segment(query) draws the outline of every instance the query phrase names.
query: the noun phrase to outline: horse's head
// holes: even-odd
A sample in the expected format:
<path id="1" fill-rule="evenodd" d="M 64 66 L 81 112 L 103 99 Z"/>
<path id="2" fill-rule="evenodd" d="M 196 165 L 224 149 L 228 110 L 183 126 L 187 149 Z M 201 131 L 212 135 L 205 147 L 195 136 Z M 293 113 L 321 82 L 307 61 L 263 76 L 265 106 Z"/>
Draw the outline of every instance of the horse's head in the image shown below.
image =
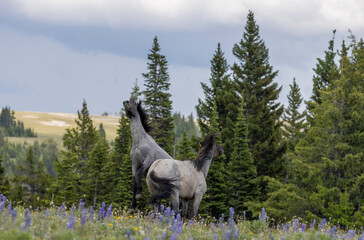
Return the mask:
<path id="1" fill-rule="evenodd" d="M 137 103 L 136 101 L 136 97 L 134 96 L 132 96 L 128 102 L 128 100 L 123 102 L 123 105 L 125 109 L 126 114 L 128 118 L 132 118 L 136 116 L 137 116 L 138 112 L 138 106 L 139 104 L 140 106 L 141 102 Z"/>
<path id="2" fill-rule="evenodd" d="M 213 150 L 213 158 L 216 158 L 222 155 L 224 151 L 222 147 L 222 146 L 217 143 L 214 143 Z"/>

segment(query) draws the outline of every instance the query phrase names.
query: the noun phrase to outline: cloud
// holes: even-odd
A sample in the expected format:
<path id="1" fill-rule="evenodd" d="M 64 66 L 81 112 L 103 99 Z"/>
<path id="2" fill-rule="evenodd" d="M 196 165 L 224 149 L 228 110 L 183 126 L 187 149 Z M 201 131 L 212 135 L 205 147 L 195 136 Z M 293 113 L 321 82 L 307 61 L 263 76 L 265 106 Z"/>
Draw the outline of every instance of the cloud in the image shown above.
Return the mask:
<path id="1" fill-rule="evenodd" d="M 110 0 L 106 1 L 94 0 L 3 0 L 0 4 L 3 13 L 14 16 L 53 24 L 91 26 L 105 26 L 120 29 L 166 30 L 171 31 L 188 30 L 192 31 L 217 26 L 239 26 L 243 22 L 249 9 L 256 13 L 260 23 L 274 25 L 287 31 L 300 34 L 316 33 L 328 28 L 332 29 L 337 28 L 343 30 L 350 28 L 354 30 L 364 30 L 364 1 L 358 0 L 308 0 L 304 1 L 296 0 L 191 0 Z"/>
<path id="2" fill-rule="evenodd" d="M 64 112 L 74 113 L 81 108 L 82 99 L 86 99 L 91 113 L 100 114 L 106 111 L 113 113 L 120 111 L 123 101 L 129 98 L 135 79 L 139 79 L 138 84 L 143 90 L 143 80 L 140 74 L 147 71 L 146 57 L 142 59 L 133 57 L 128 57 L 100 51 L 87 51 L 81 52 L 70 48 L 59 42 L 41 36 L 28 36 L 0 26 L 0 53 L 0 65 L 2 69 L 0 75 L 0 102 L 17 110 Z M 175 64 L 171 64 L 169 68 L 171 80 L 171 89 L 174 111 L 180 111 L 184 115 L 194 112 L 194 108 L 200 93 L 200 82 L 208 79 L 210 69 L 191 67 Z"/>

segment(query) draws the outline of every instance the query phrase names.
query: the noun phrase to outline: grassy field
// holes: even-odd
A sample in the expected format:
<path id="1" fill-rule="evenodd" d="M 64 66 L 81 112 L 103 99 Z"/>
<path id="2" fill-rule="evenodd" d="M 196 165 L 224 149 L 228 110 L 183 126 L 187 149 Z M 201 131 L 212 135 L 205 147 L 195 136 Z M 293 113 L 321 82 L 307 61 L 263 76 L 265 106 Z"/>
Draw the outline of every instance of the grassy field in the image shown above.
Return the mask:
<path id="1" fill-rule="evenodd" d="M 9 137 L 8 139 L 10 142 L 21 143 L 27 142 L 31 144 L 35 141 L 41 142 L 49 138 L 53 138 L 57 142 L 59 146 L 62 146 L 62 138 L 67 128 L 71 128 L 76 126 L 75 119 L 77 118 L 77 114 L 61 113 L 57 113 L 35 112 L 15 111 L 15 119 L 24 122 L 25 128 L 29 128 L 33 129 L 36 133 L 38 137 L 36 138 L 23 138 Z M 92 116 L 92 119 L 97 130 L 99 127 L 100 123 L 102 123 L 106 132 L 106 136 L 109 141 L 114 140 L 116 136 L 116 130 L 118 126 L 119 117 L 113 116 Z"/>
<path id="2" fill-rule="evenodd" d="M 234 216 L 234 212 L 231 207 L 229 216 L 219 218 L 221 219 L 201 218 L 183 221 L 179 215 L 174 213 L 170 208 L 165 208 L 158 213 L 152 211 L 144 213 L 138 212 L 131 212 L 126 209 L 116 209 L 109 205 L 103 204 L 95 209 L 85 208 L 83 201 L 68 209 L 64 206 L 51 206 L 46 208 L 26 209 L 22 207 L 12 207 L 9 201 L 2 199 L 0 203 L 0 239 L 71 239 L 127 239 L 144 240 L 159 239 L 163 240 L 184 239 L 221 239 L 225 240 L 236 239 L 278 239 L 293 240 L 310 239 L 314 240 L 345 239 L 353 239 L 364 240 L 364 233 L 360 230 L 340 229 L 340 226 L 332 226 L 325 221 L 309 223 L 295 219 L 283 225 L 276 225 L 266 216 L 256 220 L 248 221 L 238 216 Z"/>

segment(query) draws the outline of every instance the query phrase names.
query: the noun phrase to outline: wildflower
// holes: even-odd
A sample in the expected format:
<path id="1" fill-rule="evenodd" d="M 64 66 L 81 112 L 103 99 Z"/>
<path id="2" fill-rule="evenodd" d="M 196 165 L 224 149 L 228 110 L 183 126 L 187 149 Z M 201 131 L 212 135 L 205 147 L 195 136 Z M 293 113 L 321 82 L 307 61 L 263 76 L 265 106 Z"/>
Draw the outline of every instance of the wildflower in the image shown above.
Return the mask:
<path id="1" fill-rule="evenodd" d="M 132 214 L 131 216 L 130 214 L 129 218 L 133 218 Z"/>
<path id="2" fill-rule="evenodd" d="M 112 202 L 107 209 L 106 215 L 107 217 L 112 216 Z"/>
<path id="3" fill-rule="evenodd" d="M 305 231 L 306 224 L 304 223 L 302 223 L 301 228 L 302 233 L 304 231 Z"/>
<path id="4" fill-rule="evenodd" d="M 54 219 L 53 215 L 51 218 Z"/>
<path id="5" fill-rule="evenodd" d="M 255 233 L 251 232 L 250 231 L 250 235 L 253 235 Z"/>
<path id="6" fill-rule="evenodd" d="M 173 234 L 172 236 L 171 234 L 170 240 L 176 240 L 177 238 L 177 234 Z"/>
<path id="7" fill-rule="evenodd" d="M 14 222 L 17 215 L 17 209 L 14 208 L 12 211 L 12 222 Z"/>
<path id="8" fill-rule="evenodd" d="M 7 209 L 8 213 L 7 211 L 7 215 L 10 215 L 11 214 L 11 210 L 12 206 L 11 207 L 12 202 L 10 201 L 8 206 Z"/>
<path id="9" fill-rule="evenodd" d="M 355 230 L 349 230 L 348 233 L 349 236 L 353 239 L 355 235 Z"/>
<path id="10" fill-rule="evenodd" d="M 259 215 L 259 220 L 264 222 L 265 224 L 267 220 L 267 215 L 265 211 L 265 208 L 262 208 L 262 211 Z"/>
<path id="11" fill-rule="evenodd" d="M 327 219 L 323 218 L 320 223 L 320 229 L 324 229 L 326 226 L 326 220 Z"/>
<path id="12" fill-rule="evenodd" d="M 85 203 L 82 198 L 81 200 L 80 198 L 79 206 L 79 210 L 82 211 L 84 210 Z"/>
<path id="13" fill-rule="evenodd" d="M 160 208 L 161 208 L 161 212 L 163 212 L 164 208 L 164 205 L 161 205 Z"/>
<path id="14" fill-rule="evenodd" d="M 214 234 L 213 239 L 216 240 L 218 239 L 217 234 Z"/>
<path id="15" fill-rule="evenodd" d="M 105 216 L 106 212 L 105 214 L 105 204 L 106 203 L 102 202 L 102 206 L 100 207 L 98 216 L 98 220 L 103 220 Z"/>
<path id="16" fill-rule="evenodd" d="M 65 208 L 65 203 L 63 203 L 59 209 L 59 212 L 62 212 Z"/>
<path id="17" fill-rule="evenodd" d="M 231 238 L 231 230 L 228 229 L 226 232 L 225 237 L 224 235 L 224 240 L 230 240 Z"/>
<path id="18" fill-rule="evenodd" d="M 129 219 L 127 218 L 129 217 L 125 217 L 125 220 Z"/>
<path id="19" fill-rule="evenodd" d="M 161 240 L 165 240 L 166 236 L 166 232 L 163 232 L 162 235 Z"/>
<path id="20" fill-rule="evenodd" d="M 112 226 L 114 224 L 110 223 L 109 226 Z"/>
<path id="21" fill-rule="evenodd" d="M 136 227 L 133 229 L 136 231 L 139 229 Z"/>
<path id="22" fill-rule="evenodd" d="M 120 217 L 117 217 L 117 221 L 118 220 L 122 217 L 118 216 Z"/>
<path id="23" fill-rule="evenodd" d="M 24 230 L 28 230 L 27 229 L 31 224 L 31 214 L 28 208 L 27 208 L 25 212 L 25 223 Z"/>
<path id="24" fill-rule="evenodd" d="M 81 221 L 81 225 L 83 228 L 86 222 L 86 211 L 84 210 L 82 214 Z"/>
<path id="25" fill-rule="evenodd" d="M 66 223 L 66 226 L 71 230 L 73 230 L 75 222 L 75 217 L 73 213 L 70 217 L 69 222 Z"/>
<path id="26" fill-rule="evenodd" d="M 47 218 L 49 215 L 50 211 L 51 210 L 47 209 L 45 215 Z"/>
<path id="27" fill-rule="evenodd" d="M 234 240 L 238 239 L 238 234 L 239 236 L 240 231 L 235 231 L 237 232 L 234 232 L 233 236 Z"/>

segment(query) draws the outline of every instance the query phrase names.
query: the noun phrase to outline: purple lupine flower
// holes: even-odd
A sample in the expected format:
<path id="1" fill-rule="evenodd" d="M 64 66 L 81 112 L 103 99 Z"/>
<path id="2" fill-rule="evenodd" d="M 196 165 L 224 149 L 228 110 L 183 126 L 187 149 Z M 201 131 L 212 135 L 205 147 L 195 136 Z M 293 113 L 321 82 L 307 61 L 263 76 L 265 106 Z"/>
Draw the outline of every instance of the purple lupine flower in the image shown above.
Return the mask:
<path id="1" fill-rule="evenodd" d="M 262 208 L 262 210 L 260 214 L 259 215 L 259 220 L 264 222 L 265 224 L 267 220 L 267 215 L 265 211 L 265 208 Z"/>
<path id="2" fill-rule="evenodd" d="M 166 218 L 165 221 L 165 222 L 168 226 L 170 219 L 168 218 Z"/>
<path id="3" fill-rule="evenodd" d="M 234 232 L 233 236 L 234 240 L 238 239 L 238 234 L 239 236 L 240 231 L 235 231 L 237 232 Z"/>
<path id="4" fill-rule="evenodd" d="M 65 208 L 66 206 L 64 202 L 59 209 L 59 212 L 62 212 Z"/>
<path id="5" fill-rule="evenodd" d="M 165 205 L 164 207 L 164 205 L 160 205 L 161 212 L 165 211 L 164 210 Z"/>
<path id="6" fill-rule="evenodd" d="M 167 216 L 169 216 L 171 211 L 171 208 L 169 207 L 168 206 L 164 212 L 164 215 Z"/>
<path id="7" fill-rule="evenodd" d="M 64 211 L 62 214 L 62 218 L 63 218 L 67 215 L 66 214 Z"/>
<path id="8" fill-rule="evenodd" d="M 112 215 L 112 202 L 107 209 L 106 216 L 107 217 L 113 216 Z"/>
<path id="9" fill-rule="evenodd" d="M 162 235 L 161 240 L 165 240 L 166 236 L 166 232 L 163 232 Z"/>
<path id="10" fill-rule="evenodd" d="M 177 234 L 173 234 L 172 236 L 171 234 L 170 240 L 176 240 L 177 238 Z"/>
<path id="11" fill-rule="evenodd" d="M 71 209 L 72 213 L 76 208 L 74 204 L 73 202 Z"/>
<path id="12" fill-rule="evenodd" d="M 353 239 L 355 235 L 355 230 L 350 230 L 349 229 L 348 234 L 351 239 Z"/>
<path id="13" fill-rule="evenodd" d="M 89 218 L 90 221 L 92 221 L 94 216 L 94 210 L 95 209 L 91 208 Z"/>
<path id="14" fill-rule="evenodd" d="M 217 234 L 214 234 L 213 239 L 216 240 L 218 239 Z"/>
<path id="15" fill-rule="evenodd" d="M 360 240 L 364 240 L 364 234 L 360 235 L 361 236 L 357 239 Z"/>
<path id="16" fill-rule="evenodd" d="M 320 229 L 324 229 L 326 226 L 326 220 L 327 219 L 323 218 L 320 223 Z"/>
<path id="17" fill-rule="evenodd" d="M 316 223 L 316 219 L 315 218 L 310 226 L 311 230 L 312 229 L 314 228 Z"/>
<path id="18" fill-rule="evenodd" d="M 131 233 L 129 229 L 128 228 L 126 232 L 128 237 L 130 240 L 134 240 L 133 239 L 131 235 Z"/>
<path id="19" fill-rule="evenodd" d="M 81 221 L 81 225 L 83 228 L 86 222 L 86 213 L 85 209 L 82 213 Z"/>
<path id="20" fill-rule="evenodd" d="M 293 230 L 291 231 L 295 232 L 299 225 L 298 219 L 295 219 L 294 223 L 293 224 Z"/>
<path id="21" fill-rule="evenodd" d="M 244 209 L 243 214 L 243 220 L 247 219 L 246 218 L 246 211 Z"/>
<path id="22" fill-rule="evenodd" d="M 79 211 L 83 211 L 85 207 L 85 203 L 82 198 L 81 200 L 80 198 L 79 207 Z"/>
<path id="23" fill-rule="evenodd" d="M 227 229 L 229 230 L 226 230 L 226 233 L 223 239 L 226 240 L 230 240 L 231 238 L 231 230 Z"/>
<path id="24" fill-rule="evenodd" d="M 106 203 L 102 202 L 102 206 L 100 207 L 98 216 L 98 220 L 103 220 L 105 215 L 105 204 Z"/>
<path id="25" fill-rule="evenodd" d="M 160 215 L 159 217 L 159 221 L 162 222 L 163 218 L 163 215 Z"/>
<path id="26" fill-rule="evenodd" d="M 176 217 L 177 220 L 180 221 L 181 221 L 181 215 L 178 213 Z"/>
<path id="27" fill-rule="evenodd" d="M 2 212 L 5 208 L 5 201 L 1 201 L 0 204 L 0 213 L 2 213 Z"/>
<path id="28" fill-rule="evenodd" d="M 194 225 L 194 221 L 192 220 L 190 220 L 189 223 L 190 225 Z"/>
<path id="29" fill-rule="evenodd" d="M 12 211 L 12 222 L 14 222 L 17 215 L 17 209 L 14 208 Z"/>
<path id="30" fill-rule="evenodd" d="M 24 231 L 25 229 L 26 231 L 31 224 L 31 214 L 28 208 L 27 208 L 25 212 L 25 220 Z"/>
<path id="31" fill-rule="evenodd" d="M 73 230 L 75 222 L 75 217 L 73 213 L 72 214 L 70 217 L 69 222 L 66 223 L 66 226 L 71 230 Z"/>
<path id="32" fill-rule="evenodd" d="M 51 210 L 47 209 L 45 215 L 47 218 L 49 215 L 50 211 Z"/>
<path id="33" fill-rule="evenodd" d="M 234 216 L 234 215 L 235 211 L 234 213 L 234 209 L 235 208 L 231 207 L 229 209 L 229 218 L 233 218 Z"/>
<path id="34" fill-rule="evenodd" d="M 306 227 L 306 224 L 304 223 L 302 223 L 301 227 L 301 231 L 304 232 Z"/>
<path id="35" fill-rule="evenodd" d="M 12 206 L 12 202 L 10 201 L 7 208 L 7 215 L 10 215 L 11 213 Z"/>

